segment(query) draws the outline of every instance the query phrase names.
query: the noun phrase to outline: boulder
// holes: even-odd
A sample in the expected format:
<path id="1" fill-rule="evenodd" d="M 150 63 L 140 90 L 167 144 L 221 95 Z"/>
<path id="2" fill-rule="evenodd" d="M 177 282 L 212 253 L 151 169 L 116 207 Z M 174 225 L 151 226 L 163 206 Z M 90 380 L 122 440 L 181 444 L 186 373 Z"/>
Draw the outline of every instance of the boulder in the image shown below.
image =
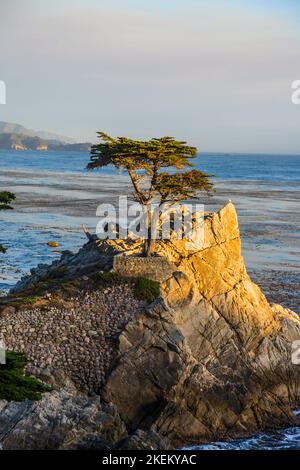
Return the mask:
<path id="1" fill-rule="evenodd" d="M 126 438 L 117 448 L 119 450 L 168 450 L 170 449 L 169 445 L 167 441 L 162 439 L 158 434 L 152 431 L 146 431 L 139 429 L 131 435 Z"/>
<path id="2" fill-rule="evenodd" d="M 1 432 L 0 437 L 3 450 L 31 450 L 70 449 L 95 447 L 95 442 L 104 444 L 105 442 L 112 446 L 126 436 L 126 429 L 114 407 L 108 404 L 101 403 L 99 397 L 88 397 L 76 395 L 73 390 L 61 389 L 44 395 L 41 401 L 33 403 L 29 401 L 21 402 L 0 402 L 0 424 Z"/>

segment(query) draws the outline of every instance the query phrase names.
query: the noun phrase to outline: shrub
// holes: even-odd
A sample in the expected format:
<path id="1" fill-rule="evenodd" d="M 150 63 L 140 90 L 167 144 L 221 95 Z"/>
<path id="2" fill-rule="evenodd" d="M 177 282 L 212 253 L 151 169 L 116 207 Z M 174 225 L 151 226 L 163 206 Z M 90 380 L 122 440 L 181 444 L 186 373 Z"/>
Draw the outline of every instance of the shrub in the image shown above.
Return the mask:
<path id="1" fill-rule="evenodd" d="M 27 399 L 35 401 L 41 399 L 43 392 L 50 391 L 50 387 L 45 385 L 34 377 L 24 374 L 24 368 L 27 362 L 24 354 L 8 351 L 6 353 L 6 364 L 0 364 L 0 399 L 19 401 Z"/>
<path id="2" fill-rule="evenodd" d="M 39 299 L 39 297 L 37 296 L 27 296 L 29 297 L 25 297 L 21 299 L 21 302 L 27 304 L 35 304 Z"/>
<path id="3" fill-rule="evenodd" d="M 142 277 L 136 279 L 134 291 L 135 295 L 135 297 L 140 300 L 145 300 L 149 302 L 153 302 L 160 295 L 160 291 L 159 284 L 156 282 L 152 280 Z"/>
<path id="4" fill-rule="evenodd" d="M 99 274 L 99 276 L 100 280 L 104 282 L 105 284 L 109 284 L 115 281 L 118 276 L 117 273 L 113 272 L 114 271 L 110 271 L 108 272 L 103 272 Z"/>

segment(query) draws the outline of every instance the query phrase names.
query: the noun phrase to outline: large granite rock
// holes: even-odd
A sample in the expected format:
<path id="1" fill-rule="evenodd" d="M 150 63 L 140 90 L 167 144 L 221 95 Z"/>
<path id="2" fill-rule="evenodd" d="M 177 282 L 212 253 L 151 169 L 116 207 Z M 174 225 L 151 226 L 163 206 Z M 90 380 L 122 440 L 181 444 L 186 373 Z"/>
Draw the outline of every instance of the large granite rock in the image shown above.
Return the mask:
<path id="1" fill-rule="evenodd" d="M 167 258 L 177 266 L 178 272 L 161 285 L 162 297 L 128 323 L 119 340 L 119 356 L 108 379 L 102 396 L 115 404 L 129 429 L 146 428 L 168 437 L 174 446 L 190 443 L 245 434 L 255 430 L 293 424 L 297 421 L 291 409 L 299 403 L 300 381 L 300 367 L 292 363 L 292 342 L 300 338 L 300 321 L 296 314 L 279 306 L 270 306 L 259 288 L 249 278 L 242 258 L 237 216 L 233 205 L 229 203 L 219 212 L 205 218 L 205 243 L 202 249 L 194 251 L 187 250 L 184 240 L 172 240 L 157 244 L 157 253 Z"/>

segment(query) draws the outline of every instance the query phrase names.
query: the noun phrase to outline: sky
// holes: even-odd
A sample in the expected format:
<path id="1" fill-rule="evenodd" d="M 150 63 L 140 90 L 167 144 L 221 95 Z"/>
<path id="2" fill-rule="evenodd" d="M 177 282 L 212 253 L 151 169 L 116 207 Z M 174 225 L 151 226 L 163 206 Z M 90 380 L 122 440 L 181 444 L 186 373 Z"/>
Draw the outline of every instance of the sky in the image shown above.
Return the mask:
<path id="1" fill-rule="evenodd" d="M 141 139 L 170 135 L 196 145 L 200 152 L 227 152 L 300 153 L 300 107 L 291 103 L 291 82 L 300 79 L 300 0 L 51 0 L 0 0 L 0 80 L 5 81 L 7 89 L 7 105 L 0 105 L 0 120 L 19 123 L 30 128 L 50 131 L 73 137 L 79 141 L 96 141 L 96 130 Z"/>

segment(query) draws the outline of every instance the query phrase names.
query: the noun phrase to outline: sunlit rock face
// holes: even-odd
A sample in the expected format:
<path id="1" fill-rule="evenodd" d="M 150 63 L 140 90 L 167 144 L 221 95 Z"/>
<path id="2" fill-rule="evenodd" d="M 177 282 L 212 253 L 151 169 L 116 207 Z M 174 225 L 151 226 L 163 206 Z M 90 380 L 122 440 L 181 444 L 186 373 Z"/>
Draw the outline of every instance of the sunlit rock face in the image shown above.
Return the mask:
<path id="1" fill-rule="evenodd" d="M 292 409 L 299 401 L 299 366 L 292 364 L 292 343 L 300 337 L 300 323 L 297 315 L 279 306 L 271 306 L 257 285 L 252 282 L 247 273 L 242 256 L 237 216 L 234 206 L 230 203 L 217 213 L 205 216 L 204 245 L 200 250 L 187 250 L 185 241 L 174 239 L 157 243 L 156 253 L 168 259 L 176 268 L 176 272 L 161 284 L 162 297 L 128 323 L 119 340 L 119 357 L 108 379 L 104 392 L 104 398 L 115 403 L 128 428 L 146 427 L 168 438 L 175 445 L 246 434 L 253 430 L 284 425 L 295 421 Z"/>

